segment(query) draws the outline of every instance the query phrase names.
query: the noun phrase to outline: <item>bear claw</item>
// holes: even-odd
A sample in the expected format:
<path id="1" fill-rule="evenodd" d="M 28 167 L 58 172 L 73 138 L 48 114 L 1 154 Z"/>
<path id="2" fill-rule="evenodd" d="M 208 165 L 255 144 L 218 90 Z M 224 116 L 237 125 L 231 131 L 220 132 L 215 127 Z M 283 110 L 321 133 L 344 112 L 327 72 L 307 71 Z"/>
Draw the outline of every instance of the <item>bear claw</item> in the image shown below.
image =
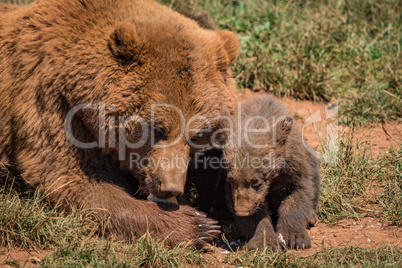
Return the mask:
<path id="1" fill-rule="evenodd" d="M 213 236 L 219 235 L 221 232 L 220 230 L 209 230 L 211 231 L 207 231 L 207 233 Z"/>
<path id="2" fill-rule="evenodd" d="M 288 234 L 283 234 L 283 239 L 286 243 L 281 243 L 282 248 L 286 250 L 287 249 L 295 249 L 297 250 L 302 249 L 306 249 L 311 247 L 310 239 L 308 235 L 303 233 L 286 233 Z"/>

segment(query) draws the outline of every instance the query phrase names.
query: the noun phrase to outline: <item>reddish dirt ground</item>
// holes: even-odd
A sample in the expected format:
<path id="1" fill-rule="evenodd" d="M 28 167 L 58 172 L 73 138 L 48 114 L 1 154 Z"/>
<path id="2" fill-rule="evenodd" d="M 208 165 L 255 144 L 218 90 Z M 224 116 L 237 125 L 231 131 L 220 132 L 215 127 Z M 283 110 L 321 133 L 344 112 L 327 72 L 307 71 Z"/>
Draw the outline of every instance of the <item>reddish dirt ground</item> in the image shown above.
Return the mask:
<path id="1" fill-rule="evenodd" d="M 345 219 L 340 221 L 333 225 L 329 225 L 320 223 L 309 231 L 310 236 L 312 240 L 312 248 L 304 251 L 299 251 L 300 256 L 307 256 L 325 247 L 348 246 L 355 246 L 367 248 L 387 245 L 402 246 L 402 228 L 390 224 L 386 222 L 385 223 L 373 217 L 365 217 L 358 220 L 354 219 Z"/>
<path id="2" fill-rule="evenodd" d="M 312 242 L 312 248 L 301 251 L 289 251 L 302 257 L 306 257 L 320 250 L 324 247 L 343 246 L 376 247 L 390 244 L 402 247 L 402 228 L 390 225 L 386 222 L 382 222 L 378 219 L 374 217 L 366 217 L 358 220 L 354 219 L 345 219 L 331 225 L 322 223 L 319 223 L 309 231 Z M 334 100 L 328 104 L 309 102 L 311 101 L 298 101 L 292 98 L 281 98 L 281 100 L 289 110 L 297 119 L 300 127 L 303 131 L 303 136 L 312 148 L 319 150 L 323 145 L 328 133 L 328 127 L 336 124 L 336 101 Z M 354 134 L 353 138 L 355 141 L 359 140 L 363 140 L 371 143 L 373 156 L 377 156 L 381 152 L 385 152 L 392 146 L 396 147 L 402 145 L 402 124 L 385 124 L 383 125 L 358 128 L 353 130 Z M 17 260 L 22 268 L 32 266 L 44 257 L 49 252 L 43 251 L 8 250 L 0 248 L 0 267 L 12 267 L 6 264 L 6 260 Z M 206 254 L 211 256 L 218 266 L 227 266 L 223 261 L 229 252 L 221 248 L 216 248 L 211 252 Z M 247 91 L 239 93 L 240 100 L 244 101 L 256 95 L 262 95 L 266 93 Z M 339 127 L 335 129 L 339 136 L 343 132 L 350 133 L 352 128 Z"/>
<path id="3" fill-rule="evenodd" d="M 0 267 L 33 267 L 37 266 L 40 262 L 50 251 L 38 250 L 39 251 L 34 250 L 30 251 L 26 250 L 16 249 L 9 250 L 5 248 L 0 248 Z"/>

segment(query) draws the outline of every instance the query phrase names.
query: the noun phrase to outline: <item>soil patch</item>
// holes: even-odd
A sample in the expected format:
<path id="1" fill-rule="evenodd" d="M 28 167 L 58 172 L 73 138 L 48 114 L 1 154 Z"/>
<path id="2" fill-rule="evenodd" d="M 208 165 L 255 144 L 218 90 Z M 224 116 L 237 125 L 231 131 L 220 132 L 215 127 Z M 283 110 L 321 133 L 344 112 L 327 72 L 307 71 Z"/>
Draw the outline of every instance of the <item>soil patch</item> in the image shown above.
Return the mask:
<path id="1" fill-rule="evenodd" d="M 8 249 L 0 246 L 0 267 L 33 267 L 37 266 L 45 256 L 51 252 L 50 250 L 35 250 L 13 249 Z"/>

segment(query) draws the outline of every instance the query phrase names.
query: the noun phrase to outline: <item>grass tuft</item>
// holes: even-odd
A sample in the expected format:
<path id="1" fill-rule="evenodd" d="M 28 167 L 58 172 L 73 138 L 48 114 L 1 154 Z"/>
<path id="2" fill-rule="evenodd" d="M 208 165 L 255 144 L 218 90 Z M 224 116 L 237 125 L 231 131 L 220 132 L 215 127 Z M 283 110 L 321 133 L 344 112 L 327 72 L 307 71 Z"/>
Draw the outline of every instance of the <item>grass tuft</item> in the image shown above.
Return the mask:
<path id="1" fill-rule="evenodd" d="M 389 246 L 372 249 L 367 249 L 356 247 L 346 247 L 326 248 L 307 257 L 298 257 L 298 253 L 292 253 L 288 254 L 281 252 L 273 252 L 268 250 L 250 251 L 244 250 L 233 253 L 226 258 L 227 263 L 238 266 L 247 267 L 400 267 L 402 264 L 402 249 L 397 247 Z"/>
<path id="2" fill-rule="evenodd" d="M 348 217 L 358 217 L 364 214 L 376 214 L 380 216 L 384 219 L 400 226 L 402 225 L 402 145 L 395 148 L 390 148 L 388 152 L 381 154 L 376 158 L 372 156 L 370 143 L 354 140 L 353 134 L 349 136 L 341 138 L 339 142 L 338 160 L 335 165 L 323 163 L 322 168 L 323 179 L 322 180 L 322 191 L 320 199 L 320 219 L 325 222 L 334 222 L 340 219 Z"/>

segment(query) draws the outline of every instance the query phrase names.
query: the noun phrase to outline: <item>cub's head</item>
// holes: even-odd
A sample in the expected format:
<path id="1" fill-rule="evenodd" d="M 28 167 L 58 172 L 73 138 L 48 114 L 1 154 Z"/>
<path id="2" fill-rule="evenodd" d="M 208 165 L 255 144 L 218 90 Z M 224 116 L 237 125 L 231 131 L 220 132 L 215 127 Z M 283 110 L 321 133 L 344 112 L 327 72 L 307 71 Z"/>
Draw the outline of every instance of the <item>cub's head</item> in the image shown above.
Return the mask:
<path id="1" fill-rule="evenodd" d="M 147 189 L 157 197 L 162 198 L 183 194 L 186 177 L 189 153 L 199 150 L 205 150 L 215 141 L 219 141 L 220 118 L 222 114 L 233 114 L 236 106 L 236 96 L 235 83 L 230 70 L 230 66 L 236 58 L 239 48 L 238 41 L 234 34 L 228 31 L 203 30 L 195 21 L 180 16 L 181 22 L 168 23 L 155 21 L 150 24 L 145 21 L 133 23 L 129 21 L 118 23 L 111 33 L 107 44 L 109 52 L 109 70 L 114 71 L 110 76 L 110 85 L 103 98 L 106 104 L 106 124 L 110 126 L 110 120 L 115 120 L 116 129 L 109 128 L 105 135 L 115 146 L 107 146 L 106 150 L 114 152 L 119 158 L 122 169 L 130 171 L 133 175 L 142 177 Z M 113 136 L 110 130 L 120 134 Z"/>
<path id="2" fill-rule="evenodd" d="M 231 188 L 235 214 L 240 217 L 252 216 L 264 202 L 269 190 L 271 182 L 278 176 L 280 171 L 285 165 L 285 160 L 282 155 L 284 147 L 290 131 L 293 125 L 292 117 L 284 116 L 277 117 L 274 122 L 270 121 L 274 118 L 269 115 L 270 114 L 261 116 L 257 113 L 248 114 L 243 113 L 244 118 L 238 123 L 234 122 L 234 127 L 231 138 L 224 149 L 224 154 L 227 165 L 228 173 L 228 178 Z"/>

